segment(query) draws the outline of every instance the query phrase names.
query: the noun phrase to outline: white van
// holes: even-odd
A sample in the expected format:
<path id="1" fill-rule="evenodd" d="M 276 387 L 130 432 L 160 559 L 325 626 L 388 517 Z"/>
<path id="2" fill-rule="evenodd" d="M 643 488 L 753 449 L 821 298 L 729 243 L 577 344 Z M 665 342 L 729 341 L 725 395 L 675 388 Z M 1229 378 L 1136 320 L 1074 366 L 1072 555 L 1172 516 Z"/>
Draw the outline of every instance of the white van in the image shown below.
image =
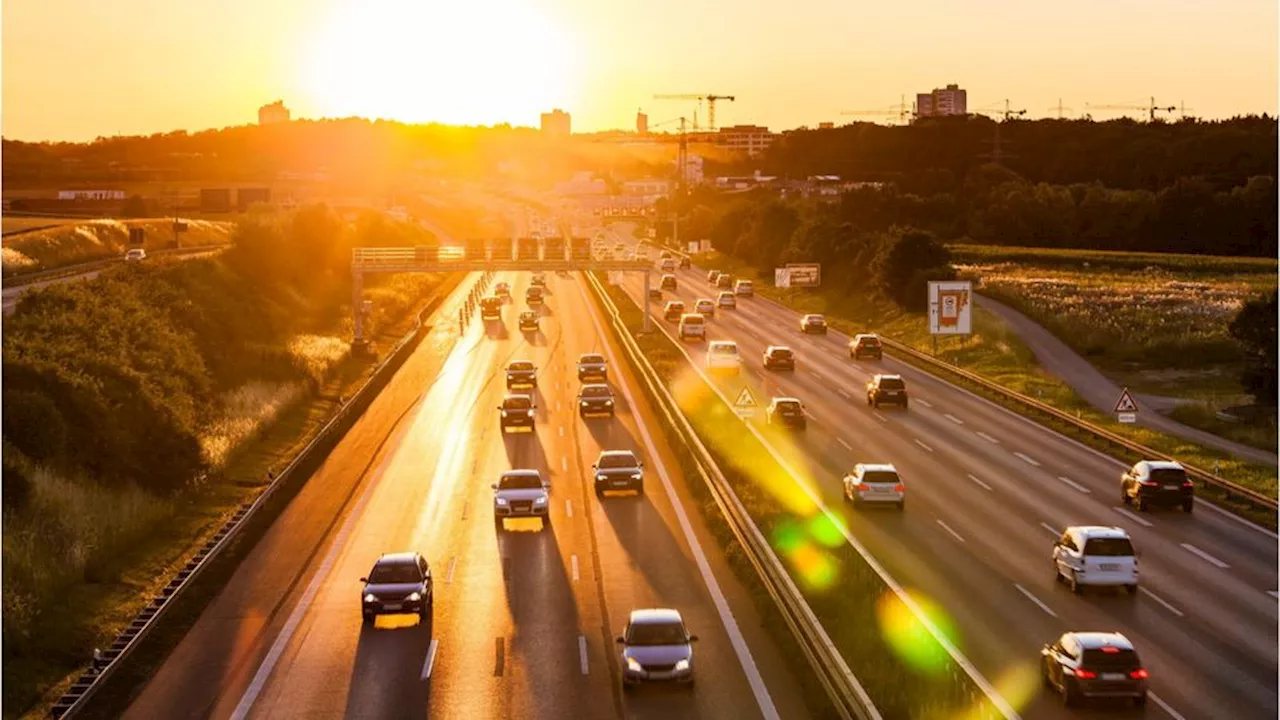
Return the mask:
<path id="1" fill-rule="evenodd" d="M 1073 592 L 1079 593 L 1085 585 L 1105 586 L 1122 586 L 1132 595 L 1138 590 L 1138 571 L 1136 553 L 1126 531 L 1120 527 L 1102 526 L 1073 526 L 1067 528 L 1055 544 L 1053 550 L 1053 559 L 1057 576 L 1060 581 L 1066 582 Z"/>
<path id="2" fill-rule="evenodd" d="M 712 341 L 709 345 L 706 358 L 706 368 L 713 373 L 721 372 L 735 375 L 741 372 L 742 360 L 736 343 L 732 341 Z"/>
<path id="3" fill-rule="evenodd" d="M 700 313 L 686 313 L 681 316 L 679 323 L 679 337 L 682 341 L 691 338 L 699 340 L 705 340 L 705 319 Z"/>

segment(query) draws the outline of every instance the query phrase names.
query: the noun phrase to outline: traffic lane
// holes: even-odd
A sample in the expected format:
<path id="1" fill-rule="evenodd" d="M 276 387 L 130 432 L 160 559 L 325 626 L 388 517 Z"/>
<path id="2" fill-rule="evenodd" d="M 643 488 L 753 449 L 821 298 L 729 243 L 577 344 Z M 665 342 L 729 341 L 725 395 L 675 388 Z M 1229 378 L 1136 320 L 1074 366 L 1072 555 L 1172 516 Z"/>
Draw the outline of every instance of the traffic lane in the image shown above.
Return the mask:
<path id="1" fill-rule="evenodd" d="M 179 717 L 205 712 L 225 697 L 239 697 L 289 615 L 289 611 L 311 580 L 319 563 L 314 558 L 325 550 L 357 495 L 376 478 L 390 451 L 409 427 L 404 421 L 434 382 L 457 340 L 457 324 L 440 320 L 455 316 L 476 276 L 469 276 L 446 298 L 431 317 L 428 335 L 316 470 L 250 552 L 124 713 L 129 718 Z"/>
<path id="2" fill-rule="evenodd" d="M 0 310 L 5 315 L 12 314 L 23 294 L 30 290 L 46 287 L 52 285 L 78 280 L 89 280 L 97 277 L 102 271 L 92 271 L 90 272 L 26 284 L 17 286 L 7 287 L 0 291 Z"/>
<path id="3" fill-rule="evenodd" d="M 607 495 L 602 499 L 586 498 L 599 546 L 601 570 L 606 579 L 605 598 L 613 634 L 620 633 L 632 608 L 662 606 L 679 608 L 692 632 L 701 637 L 695 648 L 698 678 L 691 695 L 678 688 L 642 687 L 623 695 L 627 717 L 759 717 L 762 713 L 702 574 L 695 571 L 690 547 L 669 493 L 686 509 L 695 506 L 678 472 L 670 476 L 670 491 L 661 478 L 660 465 L 670 470 L 680 467 L 654 429 L 649 436 L 658 439 L 658 448 L 648 446 L 639 423 L 655 429 L 657 421 L 648 407 L 624 404 L 615 420 L 580 420 L 574 428 L 583 467 L 588 469 L 602 449 L 631 449 L 646 461 L 645 475 L 646 491 L 643 496 Z M 782 658 L 761 625 L 750 595 L 740 586 L 698 513 L 687 509 L 684 516 L 736 621 L 736 629 L 750 648 L 750 662 L 763 679 L 771 702 L 781 717 L 803 717 L 809 715 L 793 673 L 795 669 Z M 619 388 L 625 384 L 639 403 L 638 381 L 610 338 L 602 337 L 595 324 L 606 322 L 582 289 L 580 311 L 573 315 L 578 324 L 565 331 L 571 357 L 583 352 L 606 352 L 616 396 L 625 399 Z M 611 663 L 620 664 L 616 645 Z"/>

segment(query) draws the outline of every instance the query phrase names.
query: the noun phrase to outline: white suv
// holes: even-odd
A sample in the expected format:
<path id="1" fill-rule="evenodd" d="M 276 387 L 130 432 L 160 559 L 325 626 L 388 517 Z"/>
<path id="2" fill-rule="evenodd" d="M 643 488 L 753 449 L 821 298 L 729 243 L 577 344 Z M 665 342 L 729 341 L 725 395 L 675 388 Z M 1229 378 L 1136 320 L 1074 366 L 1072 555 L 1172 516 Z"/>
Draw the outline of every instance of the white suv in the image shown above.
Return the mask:
<path id="1" fill-rule="evenodd" d="M 730 341 L 712 341 L 709 345 L 706 357 L 706 368 L 712 372 L 723 372 L 736 375 L 741 372 L 742 360 L 736 342 Z"/>
<path id="2" fill-rule="evenodd" d="M 851 473 L 843 478 L 844 499 L 856 507 L 866 504 L 892 504 L 899 510 L 904 510 L 906 489 L 895 467 L 891 464 L 858 463 Z"/>
<path id="3" fill-rule="evenodd" d="M 690 339 L 705 340 L 705 330 L 706 332 L 705 320 L 701 314 L 695 313 L 686 313 L 681 316 L 678 330 L 680 340 Z"/>
<path id="4" fill-rule="evenodd" d="M 1056 577 L 1060 581 L 1065 581 L 1074 593 L 1080 593 L 1084 585 L 1111 586 L 1123 586 L 1131 596 L 1138 591 L 1138 573 L 1136 553 L 1125 530 L 1119 527 L 1107 526 L 1073 526 L 1067 528 L 1054 545 L 1052 555 Z"/>

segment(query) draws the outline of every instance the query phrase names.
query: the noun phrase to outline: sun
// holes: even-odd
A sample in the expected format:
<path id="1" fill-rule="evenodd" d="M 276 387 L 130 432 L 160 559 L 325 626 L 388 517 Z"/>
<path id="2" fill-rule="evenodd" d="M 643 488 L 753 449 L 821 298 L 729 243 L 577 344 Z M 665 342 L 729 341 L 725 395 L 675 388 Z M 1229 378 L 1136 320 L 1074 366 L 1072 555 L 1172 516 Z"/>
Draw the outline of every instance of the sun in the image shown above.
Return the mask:
<path id="1" fill-rule="evenodd" d="M 535 0 L 339 0 L 315 34 L 308 58 L 301 68 L 306 92 L 322 114 L 329 117 L 358 116 L 414 122 L 434 121 L 455 124 L 529 123 L 553 107 L 570 105 L 577 83 L 571 38 L 553 18 L 532 5 Z"/>

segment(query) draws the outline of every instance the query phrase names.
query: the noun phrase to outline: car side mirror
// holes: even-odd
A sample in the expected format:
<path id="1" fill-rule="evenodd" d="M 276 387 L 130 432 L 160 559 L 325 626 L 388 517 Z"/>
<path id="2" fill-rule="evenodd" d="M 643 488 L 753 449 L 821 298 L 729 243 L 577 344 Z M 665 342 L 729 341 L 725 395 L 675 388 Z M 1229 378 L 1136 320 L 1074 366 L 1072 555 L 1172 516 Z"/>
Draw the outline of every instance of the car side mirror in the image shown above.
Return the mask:
<path id="1" fill-rule="evenodd" d="M 368 583 L 368 578 L 366 577 L 361 577 L 360 580 L 360 582 L 364 583 Z"/>
<path id="2" fill-rule="evenodd" d="M 637 467 L 642 468 L 643 468 L 645 464 L 644 463 L 643 461 L 638 461 L 637 466 Z"/>
<path id="3" fill-rule="evenodd" d="M 598 465 L 599 464 L 594 463 L 590 466 L 594 469 L 597 469 Z"/>
<path id="4" fill-rule="evenodd" d="M 625 642 L 624 637 L 620 635 L 616 637 L 615 642 L 618 644 L 624 644 Z"/>
<path id="5" fill-rule="evenodd" d="M 496 483 L 491 483 L 490 485 L 491 489 L 495 489 L 494 490 L 498 489 L 498 484 Z"/>
<path id="6" fill-rule="evenodd" d="M 697 642 L 699 639 L 697 635 L 690 635 L 689 638 L 689 642 Z"/>

